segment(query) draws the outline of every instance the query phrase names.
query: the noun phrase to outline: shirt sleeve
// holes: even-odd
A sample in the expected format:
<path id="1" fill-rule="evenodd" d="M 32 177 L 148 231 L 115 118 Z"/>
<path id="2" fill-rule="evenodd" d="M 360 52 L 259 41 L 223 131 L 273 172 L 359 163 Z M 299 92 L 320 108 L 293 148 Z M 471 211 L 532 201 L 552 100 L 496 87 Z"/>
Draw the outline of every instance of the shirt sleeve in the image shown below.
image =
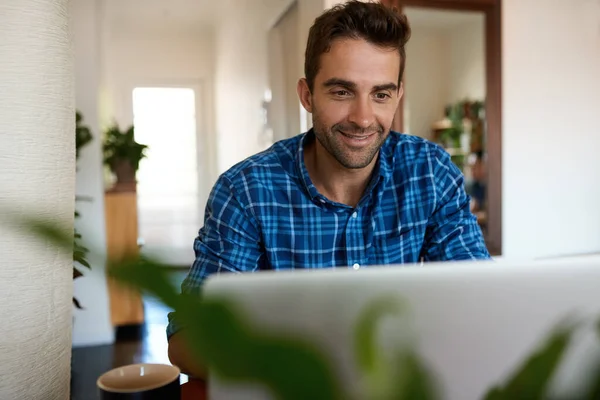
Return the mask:
<path id="1" fill-rule="evenodd" d="M 255 271 L 259 266 L 264 253 L 260 245 L 260 232 L 257 223 L 247 208 L 243 206 L 233 185 L 226 177 L 221 176 L 213 188 L 209 197 L 205 211 L 204 226 L 200 229 L 198 237 L 194 241 L 195 260 L 181 287 L 183 293 L 195 295 L 200 295 L 202 284 L 206 277 L 214 273 L 229 272 L 237 273 L 251 271 Z M 173 312 L 168 315 L 169 321 L 167 329 L 167 337 L 171 336 L 184 327 L 177 320 L 177 314 Z"/>
<path id="2" fill-rule="evenodd" d="M 480 259 L 489 259 L 490 255 L 486 247 L 482 232 L 475 217 L 470 210 L 470 199 L 465 191 L 463 174 L 451 160 L 449 155 L 439 147 L 430 157 L 436 200 L 433 213 L 429 220 L 426 232 L 425 243 L 421 253 L 425 261 L 473 260 Z"/>

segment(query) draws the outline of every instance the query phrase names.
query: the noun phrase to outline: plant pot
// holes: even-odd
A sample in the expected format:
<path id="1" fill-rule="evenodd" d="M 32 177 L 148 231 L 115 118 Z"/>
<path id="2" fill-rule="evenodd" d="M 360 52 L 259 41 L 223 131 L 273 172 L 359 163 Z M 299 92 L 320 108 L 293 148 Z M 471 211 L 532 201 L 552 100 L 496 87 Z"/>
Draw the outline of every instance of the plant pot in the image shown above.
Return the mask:
<path id="1" fill-rule="evenodd" d="M 136 171 L 128 160 L 119 160 L 112 165 L 111 168 L 116 177 L 116 181 L 115 185 L 112 189 L 112 191 L 121 192 L 136 192 Z"/>

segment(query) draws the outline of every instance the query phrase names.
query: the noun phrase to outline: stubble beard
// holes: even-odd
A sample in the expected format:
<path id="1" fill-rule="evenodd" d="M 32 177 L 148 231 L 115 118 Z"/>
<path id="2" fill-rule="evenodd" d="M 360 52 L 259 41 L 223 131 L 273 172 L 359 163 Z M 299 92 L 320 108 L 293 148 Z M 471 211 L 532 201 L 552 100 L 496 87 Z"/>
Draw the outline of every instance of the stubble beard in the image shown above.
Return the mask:
<path id="1" fill-rule="evenodd" d="M 329 127 L 322 123 L 318 113 L 313 112 L 313 129 L 316 137 L 320 144 L 336 159 L 339 164 L 348 169 L 361 169 L 369 166 L 378 153 L 389 133 L 380 124 L 376 123 L 367 128 L 361 128 L 351 123 L 339 123 Z M 344 144 L 340 137 L 341 132 L 354 135 L 361 136 L 372 134 L 377 135 L 376 140 L 368 147 L 361 149 L 353 149 Z"/>

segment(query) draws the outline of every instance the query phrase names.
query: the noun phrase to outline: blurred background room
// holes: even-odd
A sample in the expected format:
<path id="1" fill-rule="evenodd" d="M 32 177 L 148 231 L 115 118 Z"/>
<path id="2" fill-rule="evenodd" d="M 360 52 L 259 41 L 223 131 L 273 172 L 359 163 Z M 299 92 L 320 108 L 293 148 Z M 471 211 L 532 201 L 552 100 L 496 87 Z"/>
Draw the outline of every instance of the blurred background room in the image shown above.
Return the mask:
<path id="1" fill-rule="evenodd" d="M 54 0 L 68 15 L 40 9 L 69 24 L 73 42 L 75 107 L 81 118 L 77 124 L 76 226 L 80 248 L 75 261 L 71 378 L 71 399 L 95 400 L 97 376 L 113 367 L 138 362 L 168 363 L 165 328 L 169 309 L 155 299 L 121 288 L 105 277 L 106 261 L 141 254 L 157 255 L 173 266 L 172 280 L 180 285 L 194 258 L 193 241 L 203 223 L 205 202 L 217 177 L 232 165 L 280 140 L 300 134 L 311 127 L 311 119 L 301 106 L 296 93 L 296 82 L 303 74 L 304 51 L 310 25 L 319 14 L 339 0 Z M 489 250 L 497 259 L 528 260 L 600 253 L 600 77 L 600 3 L 595 0 L 550 1 L 546 0 L 381 0 L 387 4 L 401 7 L 414 30 L 407 46 L 405 93 L 393 127 L 407 134 L 423 137 L 442 145 L 465 175 L 465 186 L 472 199 L 471 207 L 484 233 Z M 6 198 L 17 202 L 20 186 L 2 162 L 0 186 L 16 194 Z M 6 269 L 2 285 L 30 285 L 29 281 Z M 7 160 L 6 149 L 25 143 L 6 136 L 0 146 L 0 160 Z M 13 7 L 23 10 L 39 5 L 35 0 L 23 0 Z M 42 125 L 28 141 L 43 144 Z M 0 246 L 4 258 L 15 243 L 9 239 Z M 26 307 L 15 296 L 14 303 L 3 302 L 0 307 Z M 1 59 L 8 59 L 19 52 L 2 48 Z M 0 26 L 8 26 L 8 14 L 0 15 Z M 27 24 L 44 24 L 44 17 Z"/>

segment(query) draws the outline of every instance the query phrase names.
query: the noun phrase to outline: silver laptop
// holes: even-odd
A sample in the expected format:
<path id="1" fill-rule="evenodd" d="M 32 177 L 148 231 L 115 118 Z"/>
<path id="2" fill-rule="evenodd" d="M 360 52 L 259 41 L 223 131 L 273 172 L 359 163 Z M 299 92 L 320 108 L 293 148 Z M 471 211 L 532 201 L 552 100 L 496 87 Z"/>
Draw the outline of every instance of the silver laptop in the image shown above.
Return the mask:
<path id="1" fill-rule="evenodd" d="M 344 269 L 283 272 L 214 276 L 207 281 L 205 291 L 206 296 L 226 296 L 237 302 L 257 328 L 305 337 L 318 344 L 330 358 L 350 398 L 362 399 L 359 384 L 360 377 L 354 361 L 352 330 L 359 314 L 369 302 L 384 295 L 399 296 L 410 306 L 410 327 L 407 331 L 407 319 L 389 317 L 382 321 L 380 339 L 382 346 L 391 350 L 408 335 L 416 339 L 418 351 L 436 377 L 445 399 L 456 400 L 480 399 L 493 386 L 504 381 L 525 357 L 540 345 L 552 328 L 566 317 L 573 314 L 593 322 L 600 318 L 600 256 L 530 263 L 483 262 L 428 264 L 421 266 L 399 266 L 369 267 L 357 271 Z M 591 327 L 585 325 L 561 366 L 551 388 L 555 394 L 572 393 L 578 389 L 593 356 L 598 356 L 599 349 Z M 257 385 L 226 384 L 211 376 L 209 384 L 209 400 L 271 399 L 269 392 Z"/>

